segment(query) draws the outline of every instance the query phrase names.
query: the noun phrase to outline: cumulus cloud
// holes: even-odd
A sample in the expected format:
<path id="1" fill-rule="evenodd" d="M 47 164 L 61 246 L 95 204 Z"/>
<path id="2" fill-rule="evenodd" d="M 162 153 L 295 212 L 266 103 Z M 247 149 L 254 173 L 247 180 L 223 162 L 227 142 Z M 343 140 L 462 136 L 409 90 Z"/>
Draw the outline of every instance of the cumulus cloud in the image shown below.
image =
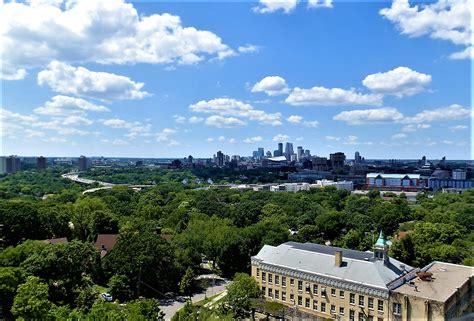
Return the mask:
<path id="1" fill-rule="evenodd" d="M 190 110 L 194 112 L 212 114 L 216 114 L 207 118 L 205 123 L 208 124 L 212 121 L 212 125 L 219 121 L 223 121 L 230 125 L 232 124 L 241 126 L 246 124 L 245 120 L 256 121 L 262 124 L 266 124 L 274 126 L 281 125 L 281 113 L 268 113 L 262 110 L 257 110 L 251 105 L 235 99 L 227 98 L 218 98 L 207 101 L 200 101 L 195 104 L 190 105 Z"/>
<path id="2" fill-rule="evenodd" d="M 279 76 L 267 76 L 255 84 L 251 90 L 253 92 L 264 92 L 270 96 L 275 96 L 288 93 L 289 89 L 285 79 Z"/>
<path id="3" fill-rule="evenodd" d="M 245 139 L 244 142 L 245 143 L 252 144 L 254 143 L 263 141 L 263 138 L 260 136 L 256 136 L 254 137 L 250 137 Z"/>
<path id="4" fill-rule="evenodd" d="M 447 107 L 444 107 L 431 110 L 425 110 L 415 115 L 410 117 L 406 117 L 403 121 L 406 123 L 421 123 L 437 121 L 449 120 L 453 120 L 471 117 L 472 113 L 471 108 L 466 108 L 458 104 L 454 104 Z"/>
<path id="5" fill-rule="evenodd" d="M 304 121 L 303 124 L 304 126 L 309 127 L 318 127 L 319 125 L 319 121 L 315 121 L 317 120 L 313 121 Z"/>
<path id="6" fill-rule="evenodd" d="M 273 141 L 276 142 L 284 142 L 289 140 L 289 136 L 287 135 L 281 134 L 277 134 L 279 135 L 274 136 Z"/>
<path id="7" fill-rule="evenodd" d="M 338 88 L 333 88 L 315 87 L 308 89 L 304 89 L 296 87 L 285 100 L 286 103 L 297 106 L 300 105 L 319 105 L 324 106 L 347 105 L 381 105 L 383 96 L 379 94 L 367 94 L 357 93 L 354 89 L 346 90 Z"/>
<path id="8" fill-rule="evenodd" d="M 325 136 L 326 139 L 332 141 L 339 141 L 341 138 L 340 137 L 332 136 Z"/>
<path id="9" fill-rule="evenodd" d="M 253 11 L 257 13 L 271 13 L 279 11 L 282 11 L 287 14 L 293 11 L 296 7 L 298 3 L 298 0 L 259 0 L 259 6 L 253 8 Z"/>
<path id="10" fill-rule="evenodd" d="M 44 115 L 55 116 L 62 116 L 72 114 L 85 115 L 87 111 L 100 112 L 109 111 L 108 108 L 101 105 L 97 105 L 83 99 L 60 95 L 58 95 L 53 97 L 42 106 L 35 109 L 34 112 L 38 114 Z"/>
<path id="11" fill-rule="evenodd" d="M 403 139 L 407 137 L 407 135 L 403 133 L 399 133 L 392 135 L 392 137 L 391 138 L 395 140 L 398 139 Z"/>
<path id="12" fill-rule="evenodd" d="M 426 86 L 431 83 L 431 75 L 423 74 L 406 67 L 398 67 L 382 74 L 381 72 L 369 75 L 363 80 L 363 85 L 373 91 L 378 93 L 395 95 L 399 97 L 406 96 L 411 96 L 424 90 Z"/>
<path id="13" fill-rule="evenodd" d="M 308 8 L 331 8 L 333 7 L 332 0 L 309 0 L 308 3 Z"/>
<path id="14" fill-rule="evenodd" d="M 411 124 L 404 126 L 401 130 L 404 132 L 413 132 L 418 130 L 419 129 L 427 129 L 431 127 L 431 125 L 429 124 Z"/>
<path id="15" fill-rule="evenodd" d="M 204 121 L 204 118 L 200 117 L 192 116 L 188 118 L 184 117 L 185 116 L 174 115 L 173 117 L 177 123 L 184 124 L 188 123 L 191 124 L 195 124 L 200 123 Z"/>
<path id="16" fill-rule="evenodd" d="M 303 117 L 298 115 L 292 115 L 287 118 L 288 123 L 289 122 L 295 124 L 300 124 L 303 119 Z"/>
<path id="17" fill-rule="evenodd" d="M 234 55 L 234 51 L 222 41 L 219 36 L 209 31 L 184 26 L 179 16 L 168 14 L 139 15 L 133 4 L 120 0 L 108 1 L 67 1 L 59 5 L 45 1 L 32 1 L 28 3 L 11 2 L 3 4 L 0 13 L 2 46 L 0 48 L 3 61 L 1 73 L 4 79 L 22 79 L 28 69 L 47 65 L 52 59 L 72 63 L 130 64 L 139 63 L 164 64 L 194 64 L 206 59 L 221 59 Z"/>
<path id="18" fill-rule="evenodd" d="M 243 121 L 237 118 L 233 117 L 226 117 L 218 115 L 213 115 L 206 118 L 205 123 L 207 125 L 214 126 L 220 128 L 231 128 L 238 127 L 246 125 L 247 124 Z"/>
<path id="19" fill-rule="evenodd" d="M 172 135 L 176 133 L 176 130 L 168 128 L 164 128 L 162 131 L 155 134 L 156 140 L 158 142 L 170 142 L 172 141 L 170 137 Z"/>
<path id="20" fill-rule="evenodd" d="M 374 109 L 356 110 L 348 111 L 344 111 L 334 116 L 332 119 L 345 122 L 351 125 L 358 125 L 370 123 L 377 123 L 392 122 L 399 121 L 403 119 L 403 115 L 395 108 L 385 107 L 386 108 Z"/>
<path id="21" fill-rule="evenodd" d="M 260 50 L 259 46 L 254 45 L 250 44 L 246 44 L 248 45 L 240 46 L 238 48 L 238 52 L 241 53 L 254 53 L 259 51 Z"/>
<path id="22" fill-rule="evenodd" d="M 457 126 L 452 126 L 449 128 L 453 131 L 465 130 L 468 129 L 468 126 L 464 125 L 455 125 Z"/>
<path id="23" fill-rule="evenodd" d="M 413 37 L 418 37 L 428 35 L 432 38 L 449 41 L 456 45 L 467 46 L 466 50 L 450 55 L 454 59 L 463 59 L 472 56 L 472 32 L 471 23 L 472 1 L 468 0 L 462 0 L 450 1 L 440 0 L 435 3 L 410 6 L 408 0 L 394 0 L 390 8 L 384 8 L 379 13 L 397 26 L 401 33 Z"/>
<path id="24" fill-rule="evenodd" d="M 127 77 L 105 72 L 97 72 L 91 71 L 83 67 L 74 67 L 68 64 L 57 61 L 53 61 L 48 64 L 47 69 L 43 70 L 38 73 L 37 80 L 39 85 L 49 85 L 53 91 L 63 94 L 106 100 L 141 99 L 149 94 L 145 91 L 141 91 L 144 84 L 135 82 Z"/>

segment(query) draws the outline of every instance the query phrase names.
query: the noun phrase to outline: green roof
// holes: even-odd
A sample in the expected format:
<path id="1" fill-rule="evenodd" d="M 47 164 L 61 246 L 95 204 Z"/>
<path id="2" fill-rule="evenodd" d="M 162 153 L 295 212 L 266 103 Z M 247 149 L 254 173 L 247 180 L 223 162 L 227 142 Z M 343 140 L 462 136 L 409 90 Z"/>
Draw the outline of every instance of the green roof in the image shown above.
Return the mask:
<path id="1" fill-rule="evenodd" d="M 386 242 L 383 235 L 382 231 L 380 231 L 379 236 L 375 244 L 375 246 L 385 247 L 386 246 Z"/>

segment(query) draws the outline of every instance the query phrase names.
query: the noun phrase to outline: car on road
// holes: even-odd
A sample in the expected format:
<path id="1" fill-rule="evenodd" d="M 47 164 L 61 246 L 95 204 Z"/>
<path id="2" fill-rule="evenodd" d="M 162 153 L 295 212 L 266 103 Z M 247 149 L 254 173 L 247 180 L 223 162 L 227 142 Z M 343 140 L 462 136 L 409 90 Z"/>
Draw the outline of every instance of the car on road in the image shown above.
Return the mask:
<path id="1" fill-rule="evenodd" d="M 99 296 L 101 296 L 101 298 L 108 302 L 112 302 L 113 300 L 112 294 L 111 296 L 109 293 L 103 293 Z"/>

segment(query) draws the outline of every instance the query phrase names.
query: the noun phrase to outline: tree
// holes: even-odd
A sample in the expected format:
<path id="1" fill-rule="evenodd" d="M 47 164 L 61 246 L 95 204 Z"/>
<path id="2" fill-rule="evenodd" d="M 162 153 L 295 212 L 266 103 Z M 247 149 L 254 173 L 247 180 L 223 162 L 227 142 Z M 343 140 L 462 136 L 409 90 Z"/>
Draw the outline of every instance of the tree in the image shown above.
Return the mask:
<path id="1" fill-rule="evenodd" d="M 163 320 L 165 316 L 164 312 L 159 308 L 160 304 L 159 300 L 153 299 L 147 299 L 143 300 L 137 300 L 133 302 L 129 302 L 126 306 L 126 312 L 128 320 Z"/>
<path id="2" fill-rule="evenodd" d="M 247 274 L 243 273 L 237 273 L 234 278 L 234 282 L 227 287 L 228 292 L 226 302 L 235 316 L 235 317 L 239 318 L 243 318 L 248 317 L 251 306 L 251 298 L 257 298 L 261 295 L 261 291 L 255 279 Z"/>
<path id="3" fill-rule="evenodd" d="M 194 288 L 195 277 L 196 277 L 194 272 L 192 268 L 188 267 L 185 274 L 181 280 L 180 285 L 180 292 L 184 294 L 185 295 L 189 296 L 191 295 Z"/>
<path id="4" fill-rule="evenodd" d="M 17 289 L 19 285 L 25 282 L 26 277 L 26 273 L 23 269 L 15 267 L 0 267 L 0 296 L 1 308 L 0 312 L 6 317 L 10 317 L 10 310 L 12 306 L 14 297 L 16 293 Z"/>
<path id="5" fill-rule="evenodd" d="M 108 286 L 110 290 L 110 294 L 111 294 L 113 298 L 123 302 L 130 300 L 133 296 L 133 292 L 130 287 L 130 282 L 129 278 L 125 275 L 113 275 L 110 279 L 108 283 Z"/>
<path id="6" fill-rule="evenodd" d="M 18 287 L 17 293 L 14 299 L 12 310 L 12 314 L 18 317 L 21 317 L 27 320 L 40 320 L 45 318 L 50 310 L 54 306 L 48 299 L 48 286 L 40 280 L 40 278 L 33 276 L 29 276 L 23 284 Z"/>
<path id="7" fill-rule="evenodd" d="M 42 222 L 36 206 L 32 202 L 28 202 L 23 200 L 13 200 L 11 201 L 4 201 L 0 203 L 0 221 L 3 221 L 3 237 L 6 245 L 16 245 L 27 239 L 45 239 L 47 235 L 42 225 Z"/>

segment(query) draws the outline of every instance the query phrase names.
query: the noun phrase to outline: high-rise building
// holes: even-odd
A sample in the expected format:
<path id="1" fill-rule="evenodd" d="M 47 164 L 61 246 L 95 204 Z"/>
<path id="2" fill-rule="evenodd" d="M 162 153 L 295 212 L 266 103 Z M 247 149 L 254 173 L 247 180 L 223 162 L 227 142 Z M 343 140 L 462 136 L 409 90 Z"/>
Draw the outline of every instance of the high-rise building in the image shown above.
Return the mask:
<path id="1" fill-rule="evenodd" d="M 279 155 L 276 156 L 282 156 L 283 154 L 283 143 L 278 143 L 278 147 Z"/>
<path id="2" fill-rule="evenodd" d="M 358 164 L 362 162 L 362 157 L 361 157 L 359 152 L 357 151 L 356 150 L 354 157 L 354 161 L 357 165 Z"/>
<path id="3" fill-rule="evenodd" d="M 311 154 L 309 149 L 306 149 L 304 152 L 305 156 L 307 157 L 311 157 Z"/>
<path id="4" fill-rule="evenodd" d="M 287 141 L 285 148 L 285 156 L 288 161 L 291 161 L 291 155 L 295 154 L 294 153 L 293 148 L 293 144 L 288 142 Z"/>
<path id="5" fill-rule="evenodd" d="M 266 157 L 269 158 L 273 157 L 272 156 L 272 155 L 271 151 L 267 151 L 266 153 Z"/>
<path id="6" fill-rule="evenodd" d="M 217 165 L 220 166 L 224 166 L 224 154 L 220 151 L 218 151 L 217 154 Z"/>
<path id="7" fill-rule="evenodd" d="M 42 170 L 46 169 L 46 158 L 42 156 L 38 157 L 37 156 L 36 165 L 37 163 L 37 168 L 38 170 Z"/>
<path id="8" fill-rule="evenodd" d="M 265 149 L 261 147 L 259 148 L 258 149 L 258 154 L 259 158 L 263 158 L 265 155 L 264 150 Z"/>
<path id="9" fill-rule="evenodd" d="M 89 162 L 86 156 L 81 155 L 79 158 L 78 163 L 78 170 L 81 171 L 87 171 L 87 170 L 89 166 Z"/>
<path id="10" fill-rule="evenodd" d="M 20 158 L 15 155 L 12 155 L 8 157 L 1 157 L 0 160 L 0 174 L 10 173 L 14 173 L 21 170 L 21 163 Z"/>
<path id="11" fill-rule="evenodd" d="M 344 165 L 346 158 L 345 154 L 342 152 L 335 152 L 337 153 L 330 154 L 330 160 L 332 168 L 336 170 L 338 169 L 342 169 L 344 166 Z"/>
<path id="12" fill-rule="evenodd" d="M 297 148 L 297 152 L 296 157 L 298 162 L 300 162 L 301 161 L 303 156 L 304 156 L 304 151 L 302 146 L 298 146 Z"/>

